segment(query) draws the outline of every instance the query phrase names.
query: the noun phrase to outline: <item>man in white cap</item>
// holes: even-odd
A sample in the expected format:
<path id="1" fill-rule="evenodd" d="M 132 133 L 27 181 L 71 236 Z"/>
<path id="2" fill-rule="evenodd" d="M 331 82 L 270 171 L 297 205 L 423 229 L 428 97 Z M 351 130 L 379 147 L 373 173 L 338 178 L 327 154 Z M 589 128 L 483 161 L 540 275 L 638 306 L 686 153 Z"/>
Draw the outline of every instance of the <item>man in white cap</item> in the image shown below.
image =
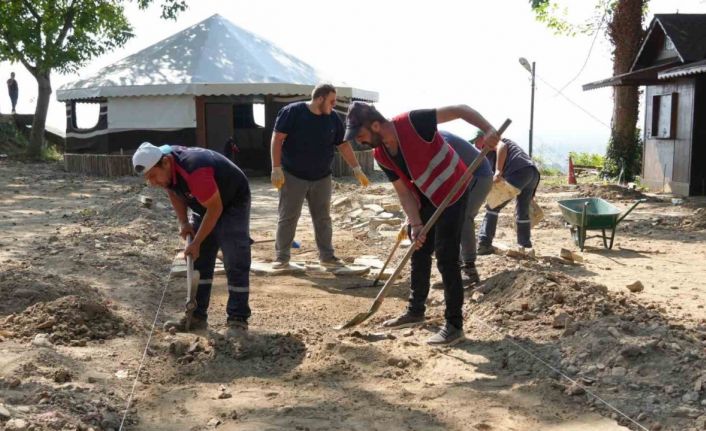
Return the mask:
<path id="1" fill-rule="evenodd" d="M 247 177 L 238 167 L 221 154 L 207 149 L 165 145 L 160 147 L 144 142 L 135 152 L 132 160 L 134 169 L 138 174 L 142 174 L 150 185 L 166 189 L 180 225 L 181 238 L 191 235 L 193 239 L 185 248 L 184 253 L 193 257 L 195 270 L 199 271 L 200 279 L 196 295 L 197 306 L 190 325 L 191 329 L 206 329 L 213 274 L 218 250 L 222 250 L 228 284 L 227 323 L 230 330 L 248 330 L 247 321 L 251 314 L 249 306 L 249 274 L 251 259 L 251 241 L 249 235 L 249 223 L 251 196 Z M 185 330 L 186 318 L 165 322 L 165 329 Z M 191 210 L 191 214 L 187 215 L 187 208 Z"/>

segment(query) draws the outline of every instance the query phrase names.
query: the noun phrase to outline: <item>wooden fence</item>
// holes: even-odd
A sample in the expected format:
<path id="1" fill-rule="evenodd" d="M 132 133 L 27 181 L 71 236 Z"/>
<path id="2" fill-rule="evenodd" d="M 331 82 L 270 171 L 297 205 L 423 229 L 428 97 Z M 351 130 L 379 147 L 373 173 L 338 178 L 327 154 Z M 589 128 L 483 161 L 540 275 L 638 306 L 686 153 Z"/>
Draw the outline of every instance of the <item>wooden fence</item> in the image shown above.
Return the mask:
<path id="1" fill-rule="evenodd" d="M 367 174 L 371 174 L 374 169 L 374 159 L 372 150 L 368 150 L 364 151 L 353 151 L 363 171 Z M 348 176 L 353 176 L 352 170 L 341 156 L 339 152 L 336 150 L 332 167 L 333 176 L 337 177 Z"/>
<path id="2" fill-rule="evenodd" d="M 133 175 L 132 160 L 132 155 L 116 155 L 94 154 L 77 154 L 65 153 L 64 158 L 65 170 L 69 172 L 73 172 L 90 175 L 109 177 Z"/>

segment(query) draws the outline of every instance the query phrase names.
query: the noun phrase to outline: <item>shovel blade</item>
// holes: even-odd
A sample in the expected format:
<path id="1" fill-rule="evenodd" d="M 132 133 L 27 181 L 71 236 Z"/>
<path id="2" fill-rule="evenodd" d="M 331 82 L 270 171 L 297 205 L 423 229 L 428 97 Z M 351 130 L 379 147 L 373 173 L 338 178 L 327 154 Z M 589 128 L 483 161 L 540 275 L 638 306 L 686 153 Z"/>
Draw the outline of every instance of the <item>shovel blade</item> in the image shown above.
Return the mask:
<path id="1" fill-rule="evenodd" d="M 357 326 L 358 325 L 368 319 L 373 313 L 369 312 L 364 312 L 366 313 L 360 313 L 355 316 L 350 320 L 344 324 L 335 328 L 335 329 L 339 330 L 346 329 Z"/>
<path id="2" fill-rule="evenodd" d="M 349 328 L 354 327 L 365 321 L 370 317 L 377 312 L 383 302 L 380 300 L 375 300 L 373 304 L 368 312 L 358 314 L 353 318 L 346 323 L 336 328 L 336 329 L 340 330 Z"/>

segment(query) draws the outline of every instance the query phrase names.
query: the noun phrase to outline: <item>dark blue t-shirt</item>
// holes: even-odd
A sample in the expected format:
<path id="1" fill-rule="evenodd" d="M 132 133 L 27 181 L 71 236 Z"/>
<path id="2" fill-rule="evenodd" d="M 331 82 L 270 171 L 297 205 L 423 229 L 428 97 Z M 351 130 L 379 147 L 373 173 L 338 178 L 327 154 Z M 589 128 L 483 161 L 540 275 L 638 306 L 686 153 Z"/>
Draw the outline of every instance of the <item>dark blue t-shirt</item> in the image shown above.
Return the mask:
<path id="1" fill-rule="evenodd" d="M 525 153 L 519 145 L 509 139 L 503 138 L 502 140 L 507 146 L 507 155 L 505 160 L 505 164 L 503 168 L 503 176 L 507 177 L 508 175 L 521 169 L 530 166 L 535 167 L 535 165 L 527 153 Z M 487 157 L 492 167 L 495 172 L 497 154 L 496 150 L 489 152 Z"/>
<path id="2" fill-rule="evenodd" d="M 218 190 L 224 208 L 247 203 L 250 199 L 250 193 L 249 184 L 246 176 L 235 164 L 219 153 L 208 149 L 178 146 L 163 146 L 159 148 L 166 154 L 171 154 L 175 163 L 172 164 L 172 182 L 169 188 L 184 200 L 189 208 L 201 215 L 205 214 L 206 210 L 202 203 L 208 201 Z"/>
<path id="3" fill-rule="evenodd" d="M 288 134 L 283 143 L 281 163 L 284 170 L 301 179 L 312 181 L 318 180 L 331 174 L 331 166 L 334 155 L 334 147 L 339 145 L 343 142 L 344 128 L 343 123 L 335 111 L 328 115 L 317 115 L 311 112 L 306 102 L 296 102 L 283 107 L 279 112 L 274 125 L 274 131 Z"/>

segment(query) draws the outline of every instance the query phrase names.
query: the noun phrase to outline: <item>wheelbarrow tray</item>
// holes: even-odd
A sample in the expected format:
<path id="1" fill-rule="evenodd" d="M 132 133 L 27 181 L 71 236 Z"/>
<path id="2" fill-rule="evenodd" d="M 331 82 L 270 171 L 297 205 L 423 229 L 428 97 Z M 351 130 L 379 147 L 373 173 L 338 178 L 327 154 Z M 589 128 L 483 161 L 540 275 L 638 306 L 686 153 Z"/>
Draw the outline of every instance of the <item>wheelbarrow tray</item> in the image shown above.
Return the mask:
<path id="1" fill-rule="evenodd" d="M 600 198 L 580 198 L 574 199 L 562 200 L 558 202 L 563 216 L 567 223 L 576 226 L 582 226 L 589 230 L 600 229 L 613 229 L 617 224 L 621 211 L 610 203 Z M 586 207 L 586 220 L 582 220 L 584 207 L 585 203 L 589 203 Z"/>
<path id="2" fill-rule="evenodd" d="M 581 198 L 557 201 L 563 216 L 570 229 L 571 234 L 576 244 L 583 252 L 588 230 L 601 230 L 601 236 L 605 248 L 612 249 L 616 227 L 640 202 L 644 202 L 644 199 L 637 200 L 628 210 L 621 214 L 619 209 L 608 202 L 600 198 Z M 608 235 L 605 230 L 609 231 Z"/>

